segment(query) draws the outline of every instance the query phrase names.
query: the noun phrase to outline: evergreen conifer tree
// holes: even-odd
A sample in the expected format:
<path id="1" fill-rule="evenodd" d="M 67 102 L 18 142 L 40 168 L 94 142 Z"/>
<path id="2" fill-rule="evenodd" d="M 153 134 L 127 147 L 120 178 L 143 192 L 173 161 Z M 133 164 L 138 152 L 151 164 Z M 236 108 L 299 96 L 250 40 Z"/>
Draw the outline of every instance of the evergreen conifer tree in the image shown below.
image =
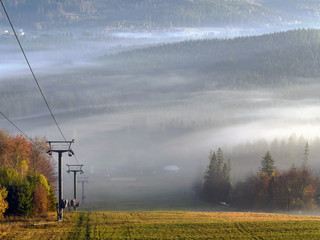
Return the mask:
<path id="1" fill-rule="evenodd" d="M 213 190 L 216 177 L 216 172 L 217 160 L 216 155 L 214 151 L 211 151 L 209 156 L 210 162 L 207 169 L 203 184 L 202 190 L 202 194 L 205 199 L 210 201 L 212 199 L 213 195 Z"/>
<path id="2" fill-rule="evenodd" d="M 33 199 L 32 195 L 33 193 L 31 185 L 27 180 L 23 180 L 20 185 L 19 188 L 18 196 L 17 215 L 21 215 L 30 216 L 33 212 Z"/>
<path id="3" fill-rule="evenodd" d="M 275 163 L 269 151 L 267 151 L 264 157 L 263 157 L 261 161 L 260 174 L 265 174 L 269 176 L 270 176 L 274 173 L 275 169 Z"/>
<path id="4" fill-rule="evenodd" d="M 224 163 L 223 151 L 219 148 L 216 153 L 211 150 L 209 158 L 210 160 L 202 186 L 202 195 L 205 200 L 213 203 L 217 203 L 221 201 L 225 202 L 229 200 L 229 197 L 231 189 L 231 184 L 230 175 L 231 169 L 230 160 L 226 163 Z"/>
<path id="5" fill-rule="evenodd" d="M 309 146 L 308 141 L 305 145 L 304 151 L 303 164 L 304 167 L 307 167 L 309 159 Z"/>

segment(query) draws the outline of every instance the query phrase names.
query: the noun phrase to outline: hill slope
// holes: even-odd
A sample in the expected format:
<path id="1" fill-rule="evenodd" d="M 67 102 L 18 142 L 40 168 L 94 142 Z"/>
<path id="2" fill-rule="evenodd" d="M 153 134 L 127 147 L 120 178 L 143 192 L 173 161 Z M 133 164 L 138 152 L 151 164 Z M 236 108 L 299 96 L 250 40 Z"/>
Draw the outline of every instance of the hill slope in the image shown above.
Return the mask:
<path id="1" fill-rule="evenodd" d="M 67 0 L 63 1 L 55 0 L 46 0 L 34 1 L 30 0 L 18 1 L 8 1 L 4 1 L 15 23 L 21 25 L 25 28 L 25 19 L 28 19 L 29 27 L 42 29 L 55 28 L 60 28 L 68 26 L 80 26 L 84 27 L 97 26 L 118 27 L 133 28 L 170 27 L 207 26 L 248 25 L 255 26 L 290 21 L 294 18 L 290 14 L 266 7 L 253 1 L 231 0 L 200 0 L 196 1 L 190 0 L 96 0 L 89 1 L 85 0 Z M 3 13 L 0 16 L 0 23 L 6 24 Z"/>
<path id="2" fill-rule="evenodd" d="M 320 77 L 320 30 L 298 30 L 254 37 L 246 37 L 227 40 L 207 40 L 189 41 L 130 51 L 115 55 L 107 55 L 91 61 L 91 65 L 75 68 L 66 72 L 61 71 L 54 74 L 45 74 L 41 75 L 43 89 L 50 93 L 50 104 L 58 111 L 68 106 L 71 112 L 77 106 L 83 107 L 78 114 L 92 114 L 104 112 L 115 112 L 127 109 L 132 105 L 146 106 L 162 103 L 161 98 L 165 103 L 169 97 L 214 89 L 237 89 L 272 88 L 318 82 Z M 36 88 L 27 75 L 27 77 L 12 77 L 0 82 L 0 100 L 3 104 L 3 112 L 13 112 L 18 116 L 36 114 L 45 110 Z M 122 104 L 130 101 L 130 105 Z"/>
<path id="3" fill-rule="evenodd" d="M 114 69 L 128 69 L 133 68 L 133 71 L 148 72 L 153 71 L 166 72 L 170 71 L 177 72 L 195 72 L 199 77 L 199 79 L 206 79 L 221 87 L 272 87 L 276 87 L 285 84 L 291 84 L 300 79 L 316 78 L 320 77 L 320 72 L 319 68 L 320 60 L 320 30 L 297 30 L 254 37 L 245 37 L 227 40 L 206 40 L 188 41 L 126 52 L 113 56 L 106 56 L 107 64 L 114 64 Z"/>

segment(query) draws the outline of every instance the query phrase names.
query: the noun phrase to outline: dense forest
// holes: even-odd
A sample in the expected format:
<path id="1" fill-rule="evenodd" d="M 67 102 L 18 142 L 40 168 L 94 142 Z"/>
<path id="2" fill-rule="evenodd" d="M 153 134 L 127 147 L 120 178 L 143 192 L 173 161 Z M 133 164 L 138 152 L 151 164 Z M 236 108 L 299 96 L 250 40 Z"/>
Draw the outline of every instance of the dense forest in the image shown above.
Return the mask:
<path id="1" fill-rule="evenodd" d="M 48 96 L 50 102 L 57 112 L 67 106 L 69 111 L 78 110 L 73 114 L 112 112 L 127 110 L 140 101 L 139 97 L 130 98 L 130 102 L 122 103 L 130 96 L 124 95 L 139 87 L 136 91 L 144 92 L 144 96 L 154 98 L 159 91 L 174 91 L 175 88 L 165 86 L 159 89 L 159 84 L 166 81 L 166 77 L 172 75 L 185 80 L 183 88 L 179 86 L 178 91 L 184 94 L 196 91 L 219 89 L 244 89 L 273 88 L 298 84 L 308 85 L 306 84 L 316 83 L 320 75 L 319 69 L 320 57 L 319 45 L 320 41 L 320 30 L 296 30 L 259 36 L 220 40 L 214 39 L 181 42 L 127 51 L 114 55 L 108 55 L 95 59 L 97 66 L 88 66 L 71 71 L 58 73 L 54 75 L 45 75 L 41 76 L 43 88 L 50 92 Z M 12 112 L 19 116 L 40 113 L 45 107 L 39 99 L 35 85 L 29 84 L 31 80 L 28 76 L 15 78 L 5 79 L 0 82 L 0 100 L 4 103 L 4 108 L 9 107 Z M 140 82 L 147 82 L 141 86 Z M 24 43 L 28 46 L 28 40 Z M 75 109 L 81 105 L 81 109 Z M 53 83 L 56 87 L 52 88 Z"/>
<path id="2" fill-rule="evenodd" d="M 252 37 L 243 37 L 226 40 L 217 40 L 213 39 L 193 41 L 189 41 L 130 51 L 113 56 L 106 57 L 108 64 L 118 63 L 117 69 L 130 69 L 130 67 L 138 71 L 150 71 L 150 69 L 157 71 L 178 71 L 184 69 L 195 72 L 200 78 L 204 78 L 208 81 L 213 81 L 213 85 L 220 87 L 234 87 L 238 88 L 259 87 L 275 87 L 288 84 L 292 84 L 299 80 L 306 81 L 313 78 L 319 77 L 319 67 L 320 57 L 319 52 L 320 34 L 319 30 L 302 30 L 297 30 Z"/>
<path id="3" fill-rule="evenodd" d="M 45 213 L 50 210 L 55 210 L 55 203 L 56 201 L 54 192 L 56 179 L 55 164 L 51 158 L 50 159 L 46 153 L 46 143 L 45 139 L 35 139 L 31 141 L 19 135 L 17 136 L 11 136 L 5 130 L 0 130 L 0 210 L 0 218 L 4 215 L 13 215 L 26 216 Z"/>
<path id="4" fill-rule="evenodd" d="M 290 10 L 295 12 L 302 11 L 306 12 L 310 15 L 314 14 L 315 15 L 319 13 L 319 5 L 317 1 L 315 0 L 306 0 L 302 1 L 296 0 L 284 0 L 280 1 L 274 0 L 257 0 L 256 2 L 261 4 L 267 7 L 269 7 L 280 10 L 286 10 L 286 11 Z"/>
<path id="5" fill-rule="evenodd" d="M 232 166 L 230 158 L 226 163 L 221 147 L 216 151 L 211 151 L 209 158 L 209 163 L 201 184 L 198 187 L 198 191 L 201 198 L 205 201 L 214 204 L 222 204 L 228 207 L 230 202 L 233 207 L 238 207 L 242 209 L 270 211 L 293 211 L 310 210 L 317 207 L 318 203 L 317 197 L 319 194 L 319 179 L 316 174 L 312 172 L 309 163 L 309 154 L 310 149 L 308 143 L 306 143 L 303 150 L 299 165 L 293 164 L 284 170 L 277 169 L 277 161 L 273 158 L 272 154 L 269 150 L 261 157 L 259 166 L 255 173 L 252 173 L 242 181 L 236 181 L 233 185 L 231 178 Z M 243 161 L 241 164 L 246 165 Z"/>
<path id="6" fill-rule="evenodd" d="M 278 9 L 278 4 L 271 4 L 267 1 L 218 0 L 214 1 L 204 0 L 199 1 L 183 0 L 166 0 L 162 1 L 154 0 L 106 0 L 108 1 L 96 0 L 91 1 L 85 0 L 70 0 L 66 1 L 50 0 L 43 0 L 35 2 L 30 0 L 24 0 L 22 1 L 4 1 L 8 6 L 9 10 L 15 17 L 15 23 L 20 24 L 25 23 L 24 19 L 27 17 L 32 28 L 44 29 L 53 28 L 59 28 L 67 26 L 74 26 L 78 24 L 82 26 L 96 26 L 96 23 L 102 24 L 110 29 L 117 28 L 132 30 L 136 28 L 179 27 L 242 25 L 248 25 L 255 26 L 267 24 L 285 23 L 298 18 L 303 14 L 295 15 L 285 12 L 289 9 Z M 299 11 L 310 16 L 310 12 L 314 15 L 319 8 L 312 2 L 302 6 L 298 3 L 294 4 L 290 2 L 287 6 L 291 6 L 290 11 Z M 0 22 L 5 19 L 0 15 Z M 24 24 L 23 28 L 28 28 Z"/>

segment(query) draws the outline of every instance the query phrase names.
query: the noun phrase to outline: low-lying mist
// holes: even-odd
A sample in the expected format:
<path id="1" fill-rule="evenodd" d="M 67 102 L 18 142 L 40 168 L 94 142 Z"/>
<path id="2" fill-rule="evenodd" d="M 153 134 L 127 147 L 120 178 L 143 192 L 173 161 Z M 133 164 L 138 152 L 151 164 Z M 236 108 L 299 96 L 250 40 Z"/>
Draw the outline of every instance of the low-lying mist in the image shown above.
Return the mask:
<path id="1" fill-rule="evenodd" d="M 164 204 L 182 198 L 186 200 L 184 207 L 193 207 L 196 202 L 195 186 L 200 183 L 209 162 L 208 158 L 210 150 L 216 150 L 219 146 L 223 149 L 226 159 L 230 158 L 232 166 L 232 179 L 234 183 L 244 178 L 250 173 L 257 172 L 262 158 L 266 151 L 270 150 L 280 170 L 289 168 L 293 164 L 300 165 L 303 154 L 304 143 L 310 142 L 310 165 L 314 172 L 318 171 L 317 158 L 319 146 L 318 134 L 320 129 L 317 114 L 319 103 L 316 96 L 309 95 L 307 99 L 291 99 L 283 94 L 283 90 L 273 91 L 262 90 L 258 91 L 210 91 L 189 95 L 184 101 L 168 106 L 154 106 L 148 109 L 144 107 L 113 113 L 71 118 L 60 115 L 58 119 L 66 135 L 77 140 L 73 146 L 78 158 L 85 166 L 85 170 L 90 182 L 86 187 L 87 202 L 97 202 L 92 207 L 98 209 L 122 209 L 121 204 L 115 205 L 118 201 L 123 203 L 125 207 L 130 208 L 129 201 L 136 203 L 139 209 L 143 209 L 143 201 L 154 203 L 153 208 L 164 208 Z M 48 116 L 38 120 L 34 117 L 15 121 L 32 136 L 45 136 L 51 140 L 60 139 L 54 125 L 50 124 L 51 120 Z M 71 198 L 73 194 L 73 177 L 65 174 L 65 195 Z M 304 87 L 300 86 L 300 90 L 311 93 L 318 86 Z M 75 159 L 64 156 L 64 163 L 75 164 Z M 296 87 L 284 89 L 286 93 L 295 92 Z M 8 130 L 15 131 L 6 122 L 1 121 Z M 175 166 L 179 168 L 171 170 L 168 166 Z M 287 145 L 291 142 L 291 151 Z M 81 193 L 79 184 L 78 197 Z"/>
<path id="2" fill-rule="evenodd" d="M 153 209 L 169 207 L 195 207 L 198 200 L 195 191 L 205 173 L 209 160 L 209 151 L 222 147 L 226 159 L 230 158 L 232 170 L 232 182 L 242 180 L 248 173 L 257 171 L 262 157 L 269 149 L 280 170 L 290 166 L 294 163 L 299 166 L 305 142 L 310 142 L 310 165 L 314 171 L 318 171 L 317 156 L 319 141 L 320 122 L 317 113 L 320 107 L 320 100 L 317 91 L 319 84 L 294 84 L 277 88 L 266 88 L 258 87 L 249 89 L 216 88 L 214 84 L 209 85 L 194 72 L 147 72 L 135 73 L 111 69 L 107 62 L 97 62 L 98 57 L 110 53 L 113 48 L 106 48 L 107 43 L 98 43 L 89 41 L 69 49 L 59 48 L 58 52 L 51 49 L 35 51 L 30 55 L 31 63 L 35 63 L 36 74 L 61 127 L 68 139 L 76 138 L 73 148 L 89 179 L 85 189 L 87 202 L 91 209 L 123 209 L 122 203 L 129 209 L 135 207 Z M 11 99 L 2 97 L 1 101 L 5 102 L 4 111 L 22 129 L 30 136 L 44 136 L 49 140 L 57 140 L 61 138 L 29 76 L 26 69 L 22 70 L 23 60 L 8 63 L 7 58 L 19 59 L 17 51 L 13 56 L 11 50 L 0 58 L 1 62 L 7 62 L 15 71 L 8 71 L 8 67 L 1 68 L 0 93 L 15 96 Z M 64 195 L 71 200 L 73 194 L 73 176 L 64 173 Z M 0 119 L 1 128 L 6 128 L 9 132 L 16 133 L 15 129 L 4 119 Z M 63 164 L 76 164 L 75 159 L 65 155 Z M 81 198 L 80 184 L 78 184 L 78 198 Z"/>

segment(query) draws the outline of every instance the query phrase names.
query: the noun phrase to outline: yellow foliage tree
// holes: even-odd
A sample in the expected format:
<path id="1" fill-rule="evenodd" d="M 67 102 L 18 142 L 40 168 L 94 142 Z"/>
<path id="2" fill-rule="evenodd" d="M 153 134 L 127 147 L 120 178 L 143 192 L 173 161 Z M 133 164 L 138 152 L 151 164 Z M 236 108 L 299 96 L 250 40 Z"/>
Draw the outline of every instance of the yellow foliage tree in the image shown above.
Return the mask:
<path id="1" fill-rule="evenodd" d="M 21 215 L 29 215 L 33 212 L 39 214 L 54 209 L 55 202 L 54 189 L 54 183 L 56 182 L 55 163 L 46 153 L 46 139 L 36 139 L 29 141 L 20 135 L 15 136 L 11 136 L 4 131 L 0 130 L 0 195 L 0 214 L 3 218 L 3 213 L 10 215 L 14 214 Z M 1 186 L 6 187 L 1 190 Z M 7 202 L 5 200 L 7 196 Z"/>
<path id="2" fill-rule="evenodd" d="M 8 204 L 7 201 L 5 201 L 6 198 L 8 193 L 6 189 L 7 188 L 2 187 L 0 190 L 0 219 L 3 219 L 4 214 L 7 208 L 8 208 Z"/>

